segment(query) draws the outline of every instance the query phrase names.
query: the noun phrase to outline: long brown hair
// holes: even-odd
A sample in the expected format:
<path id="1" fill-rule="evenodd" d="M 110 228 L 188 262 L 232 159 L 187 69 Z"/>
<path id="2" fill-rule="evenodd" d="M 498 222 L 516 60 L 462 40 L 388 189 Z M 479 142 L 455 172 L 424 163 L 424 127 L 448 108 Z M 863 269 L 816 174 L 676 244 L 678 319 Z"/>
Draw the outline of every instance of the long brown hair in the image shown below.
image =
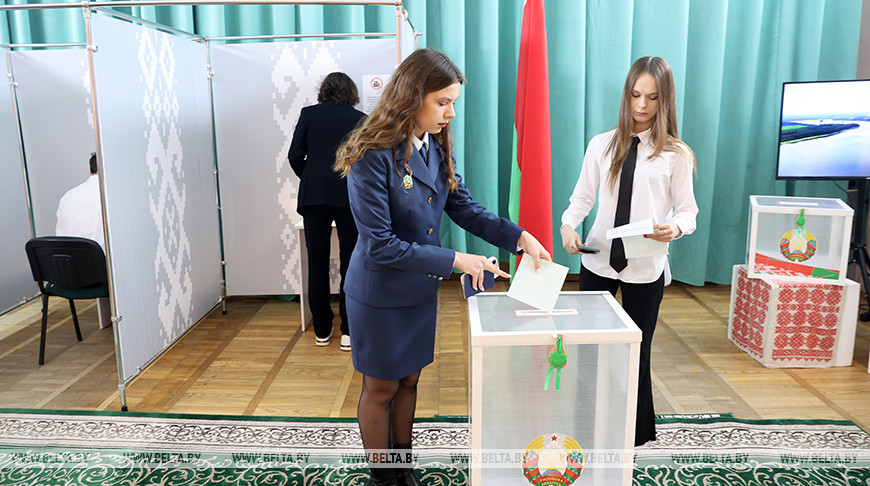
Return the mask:
<path id="1" fill-rule="evenodd" d="M 655 147 L 651 158 L 658 156 L 662 151 L 682 151 L 695 162 L 694 155 L 689 147 L 679 139 L 678 134 L 673 74 L 668 63 L 660 57 L 647 56 L 637 59 L 628 72 L 624 85 L 618 123 L 615 133 L 608 146 L 606 153 L 610 153 L 612 157 L 608 180 L 609 187 L 613 188 L 621 173 L 622 166 L 631 146 L 634 122 L 631 110 L 631 93 L 638 78 L 645 73 L 651 75 L 656 82 L 659 104 L 651 130 L 651 140 Z"/>
<path id="2" fill-rule="evenodd" d="M 396 160 L 399 156 L 397 147 L 403 139 L 407 144 L 402 159 L 407 174 L 413 173 L 407 162 L 412 156 L 415 118 L 422 105 L 424 97 L 429 93 L 441 90 L 457 83 L 463 84 L 466 80 L 460 71 L 445 54 L 431 49 L 418 49 L 406 58 L 398 67 L 384 89 L 379 102 L 363 125 L 350 134 L 348 138 L 337 150 L 334 170 L 346 178 L 352 165 L 361 159 L 368 149 L 394 148 L 395 170 L 401 174 Z M 450 192 L 459 188 L 452 161 L 450 127 L 450 123 L 437 134 L 431 135 L 441 146 Z"/>

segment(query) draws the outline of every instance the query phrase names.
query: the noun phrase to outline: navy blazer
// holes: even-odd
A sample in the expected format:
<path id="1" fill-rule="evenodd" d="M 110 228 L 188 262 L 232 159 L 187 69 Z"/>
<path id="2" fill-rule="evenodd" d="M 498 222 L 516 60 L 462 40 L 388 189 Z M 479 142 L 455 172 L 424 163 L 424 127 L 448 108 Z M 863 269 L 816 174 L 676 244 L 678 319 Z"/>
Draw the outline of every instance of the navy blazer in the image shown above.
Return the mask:
<path id="1" fill-rule="evenodd" d="M 288 159 L 293 170 L 300 179 L 297 204 L 297 212 L 306 206 L 323 205 L 342 207 L 349 207 L 346 181 L 333 171 L 336 150 L 345 137 L 361 122 L 365 114 L 348 105 L 342 105 L 330 102 L 324 102 L 303 108 L 296 126 L 288 154 Z"/>
<path id="2" fill-rule="evenodd" d="M 488 211 L 473 199 L 458 173 L 459 189 L 449 193 L 442 151 L 437 141 L 430 137 L 428 159 L 439 163 L 438 176 L 433 175 L 417 150 L 412 150 L 412 158 L 408 161 L 412 174 L 412 187 L 406 189 L 402 179 L 408 174 L 401 161 L 405 150 L 405 141 L 397 147 L 395 163 L 393 148 L 369 150 L 353 165 L 347 178 L 351 209 L 359 232 L 359 237 L 348 268 L 344 289 L 346 294 L 357 300 L 374 307 L 403 307 L 436 302 L 441 280 L 452 274 L 455 251 L 440 247 L 439 230 L 443 212 L 462 228 L 505 250 L 516 253 L 518 241 L 523 229 L 515 224 Z"/>

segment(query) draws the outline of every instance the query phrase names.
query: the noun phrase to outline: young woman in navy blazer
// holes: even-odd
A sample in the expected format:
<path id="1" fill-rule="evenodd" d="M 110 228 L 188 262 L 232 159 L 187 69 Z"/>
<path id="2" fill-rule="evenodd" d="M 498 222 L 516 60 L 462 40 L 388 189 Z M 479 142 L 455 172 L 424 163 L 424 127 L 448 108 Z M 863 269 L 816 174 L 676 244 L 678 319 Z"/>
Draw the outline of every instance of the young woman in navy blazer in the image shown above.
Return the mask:
<path id="1" fill-rule="evenodd" d="M 354 367 L 364 375 L 358 410 L 359 426 L 372 471 L 371 485 L 421 485 L 412 468 L 383 464 L 394 454 L 377 454 L 391 450 L 402 451 L 401 457 L 410 457 L 411 435 L 416 403 L 416 388 L 422 368 L 433 361 L 438 290 L 443 279 L 449 277 L 454 269 L 474 275 L 474 288 L 481 287 L 484 269 L 506 278 L 510 276 L 484 257 L 440 247 L 439 230 L 443 212 L 466 230 L 509 252 L 525 251 L 539 268 L 541 258 L 550 260 L 550 255 L 532 235 L 509 221 L 491 213 L 474 201 L 456 171 L 448 123 L 456 116 L 453 107 L 464 79 L 459 69 L 442 53 L 428 49 L 417 50 L 401 63 L 389 81 L 378 104 L 362 126 L 353 133 L 337 154 L 336 170 L 347 176 L 351 209 L 360 234 L 350 262 L 345 285 Z"/>
<path id="2" fill-rule="evenodd" d="M 630 222 L 640 221 L 652 216 L 655 222 L 654 233 L 644 236 L 660 242 L 667 242 L 695 231 L 698 209 L 693 192 L 694 155 L 689 147 L 678 138 L 673 75 L 667 61 L 658 57 L 645 57 L 637 60 L 629 71 L 624 86 L 617 128 L 593 137 L 587 148 L 579 179 L 562 218 L 561 234 L 564 248 L 571 254 L 576 254 L 583 240 L 575 230 L 589 213 L 597 198 L 598 210 L 587 240 L 589 246 L 602 249 L 600 253 L 583 255 L 579 290 L 606 290 L 615 295 L 620 287 L 622 292 L 622 306 L 642 331 L 638 387 L 635 445 L 641 445 L 656 438 L 650 370 L 650 349 L 664 288 L 670 281 L 670 274 L 666 255 L 652 256 L 627 259 L 627 266 L 618 271 L 611 266 L 611 241 L 605 238 L 606 231 L 614 227 L 623 165 L 631 149 L 634 138 L 638 138 L 630 203 Z"/>

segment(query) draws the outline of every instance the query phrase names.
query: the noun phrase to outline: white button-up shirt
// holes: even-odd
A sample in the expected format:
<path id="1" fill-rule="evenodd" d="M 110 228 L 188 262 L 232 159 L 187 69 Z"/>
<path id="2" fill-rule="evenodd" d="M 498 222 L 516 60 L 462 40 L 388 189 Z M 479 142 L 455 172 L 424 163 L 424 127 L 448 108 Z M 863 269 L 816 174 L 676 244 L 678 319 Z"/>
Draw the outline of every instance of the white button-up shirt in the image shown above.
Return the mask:
<path id="1" fill-rule="evenodd" d="M 62 196 L 58 206 L 57 215 L 56 236 L 71 236 L 82 237 L 94 240 L 105 250 L 105 244 L 99 183 L 98 176 L 95 174 L 90 176 L 85 182 L 71 189 Z"/>
<path id="2" fill-rule="evenodd" d="M 608 183 L 611 155 L 606 151 L 616 129 L 595 136 L 590 142 L 586 151 L 580 176 L 561 219 L 562 224 L 576 229 L 591 211 L 598 195 L 598 208 L 596 217 L 585 243 L 589 246 L 601 249 L 600 253 L 582 255 L 582 265 L 597 275 L 630 283 L 653 283 L 665 272 L 666 282 L 670 282 L 670 273 L 666 255 L 627 259 L 628 266 L 618 274 L 609 264 L 611 243 L 605 236 L 607 230 L 613 228 L 620 184 L 619 177 L 612 188 Z M 637 162 L 634 176 L 631 200 L 630 223 L 651 217 L 658 223 L 674 222 L 678 225 L 683 235 L 692 233 L 696 228 L 696 217 L 698 210 L 693 191 L 693 161 L 688 152 L 662 151 L 656 158 L 651 158 L 655 148 L 651 140 L 651 129 L 637 134 L 640 139 L 637 151 Z"/>

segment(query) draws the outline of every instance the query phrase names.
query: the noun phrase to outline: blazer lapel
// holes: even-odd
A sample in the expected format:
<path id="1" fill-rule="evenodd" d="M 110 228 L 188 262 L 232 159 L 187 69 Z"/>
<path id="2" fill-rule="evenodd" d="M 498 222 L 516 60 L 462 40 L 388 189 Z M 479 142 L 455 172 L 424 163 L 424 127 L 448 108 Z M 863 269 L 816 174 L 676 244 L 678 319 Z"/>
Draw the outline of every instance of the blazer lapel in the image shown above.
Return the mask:
<path id="1" fill-rule="evenodd" d="M 408 162 L 408 164 L 412 171 L 414 180 L 416 179 L 430 188 L 437 194 L 438 192 L 436 182 L 430 170 L 419 151 L 415 150 L 412 150 L 412 155 Z M 438 153 L 430 144 L 429 149 L 428 157 L 439 157 Z M 400 159 L 399 161 L 401 165 L 401 158 L 404 153 L 404 147 L 400 147 L 399 154 Z"/>

